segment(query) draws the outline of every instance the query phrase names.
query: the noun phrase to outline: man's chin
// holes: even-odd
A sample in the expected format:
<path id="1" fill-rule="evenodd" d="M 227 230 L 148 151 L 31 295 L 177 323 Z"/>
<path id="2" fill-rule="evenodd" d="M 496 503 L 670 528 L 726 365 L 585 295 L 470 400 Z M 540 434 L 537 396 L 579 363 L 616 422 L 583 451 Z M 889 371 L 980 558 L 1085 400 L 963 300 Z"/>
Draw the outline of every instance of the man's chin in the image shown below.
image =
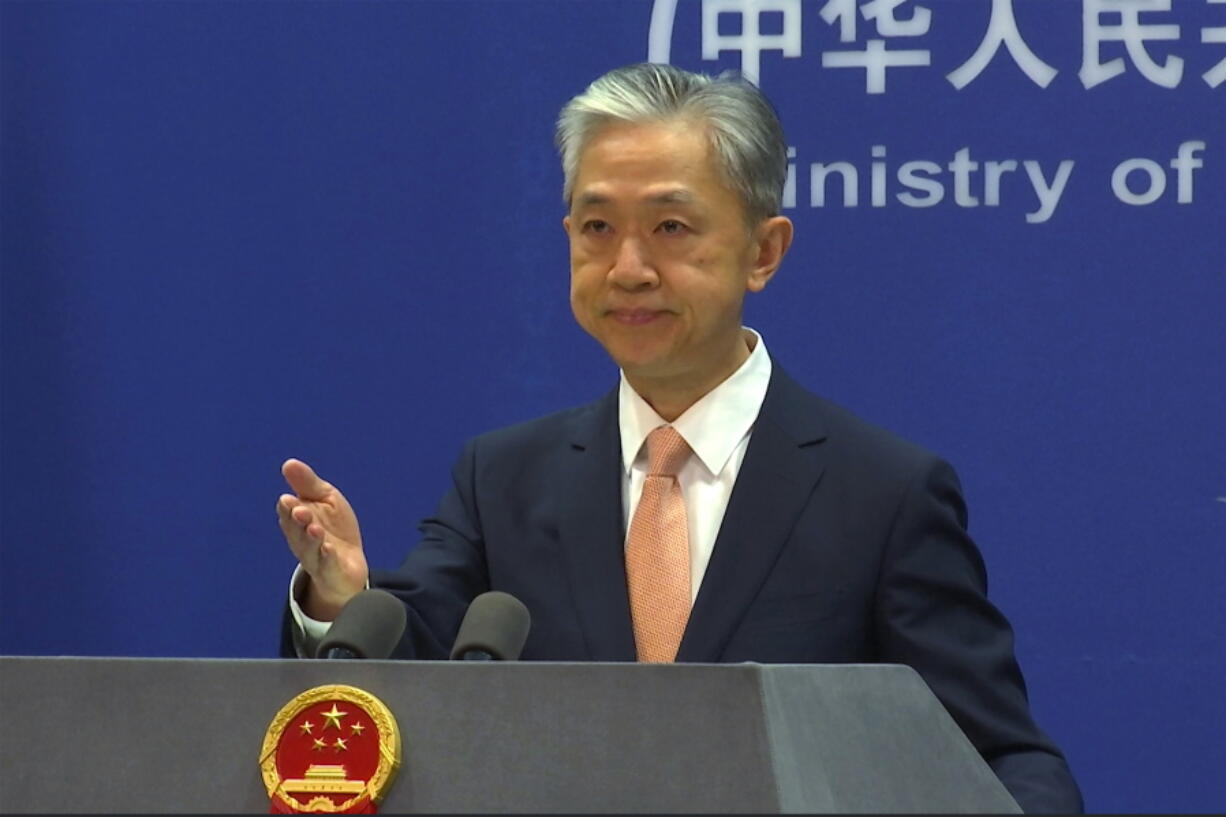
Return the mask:
<path id="1" fill-rule="evenodd" d="M 675 361 L 665 357 L 629 357 L 613 358 L 615 362 L 631 381 L 642 380 L 651 380 L 672 379 L 683 373 L 682 368 L 677 365 Z"/>
<path id="2" fill-rule="evenodd" d="M 645 337 L 629 338 L 613 334 L 599 339 L 606 352 L 617 366 L 628 373 L 641 373 L 645 376 L 658 376 L 669 366 L 672 355 L 671 344 L 659 342 L 659 340 Z"/>

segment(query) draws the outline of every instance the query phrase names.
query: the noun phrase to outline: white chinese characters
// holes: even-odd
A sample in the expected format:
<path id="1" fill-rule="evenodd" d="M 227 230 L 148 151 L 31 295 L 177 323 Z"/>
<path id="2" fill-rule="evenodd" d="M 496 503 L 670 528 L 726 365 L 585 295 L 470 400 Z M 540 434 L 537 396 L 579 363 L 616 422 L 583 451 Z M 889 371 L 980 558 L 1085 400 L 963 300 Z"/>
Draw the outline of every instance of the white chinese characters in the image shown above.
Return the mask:
<path id="1" fill-rule="evenodd" d="M 737 51 L 741 54 L 743 75 L 756 84 L 760 81 L 760 55 L 765 50 L 779 50 L 784 57 L 799 57 L 801 53 L 801 0 L 702 0 L 702 57 L 708 60 L 717 59 L 721 51 Z M 782 31 L 776 34 L 764 34 L 761 30 L 762 16 L 768 13 L 781 15 Z M 740 34 L 722 34 L 719 29 L 720 16 L 739 18 L 741 29 Z"/>
<path id="2" fill-rule="evenodd" d="M 1028 5 L 1021 0 L 704 0 L 654 0 L 649 37 L 649 60 L 670 62 L 674 24 L 681 8 L 700 13 L 700 58 L 711 61 L 739 54 L 740 72 L 756 84 L 779 63 L 764 65 L 766 54 L 790 61 L 808 54 L 833 76 L 863 71 L 863 91 L 873 95 L 886 93 L 895 69 L 910 71 L 936 66 L 955 89 L 962 90 L 980 78 L 992 63 L 1006 60 L 1035 86 L 1048 89 L 1061 71 L 1048 54 L 1053 46 L 1041 38 L 1056 26 L 1079 26 L 1081 48 L 1078 80 L 1087 91 L 1126 74 L 1167 90 L 1181 85 L 1187 66 L 1190 47 L 1226 45 L 1226 0 L 1188 0 L 1177 7 L 1171 0 L 1069 0 L 1065 3 Z M 1223 25 L 1202 25 L 1197 38 L 1195 24 L 1180 23 L 1177 13 L 1192 8 L 1195 1 L 1223 10 Z M 973 36 L 964 46 L 947 45 L 944 55 L 929 41 L 943 25 Z M 1212 90 L 1226 82 L 1226 57 L 1216 53 L 1201 77 Z M 977 24 L 956 18 L 965 15 L 981 21 L 986 13 L 987 21 L 980 36 Z"/>
<path id="3" fill-rule="evenodd" d="M 992 0 L 991 16 L 984 38 L 969 60 L 947 75 L 948 81 L 960 90 L 980 75 L 1003 45 L 1024 74 L 1041 87 L 1046 88 L 1058 72 L 1038 57 L 1023 40 L 1014 14 L 1012 0 Z"/>

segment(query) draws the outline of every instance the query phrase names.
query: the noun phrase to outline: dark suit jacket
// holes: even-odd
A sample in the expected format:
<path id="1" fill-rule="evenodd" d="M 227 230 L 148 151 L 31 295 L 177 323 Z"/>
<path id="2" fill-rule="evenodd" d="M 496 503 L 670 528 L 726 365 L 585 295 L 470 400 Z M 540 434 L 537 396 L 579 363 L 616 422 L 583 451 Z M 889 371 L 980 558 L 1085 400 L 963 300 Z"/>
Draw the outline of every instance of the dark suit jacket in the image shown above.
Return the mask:
<path id="1" fill-rule="evenodd" d="M 677 657 L 677 661 L 792 663 L 890 662 L 908 664 L 919 672 L 1026 811 L 1080 811 L 1082 798 L 1062 756 L 1031 718 L 1008 622 L 987 599 L 982 557 L 965 531 L 966 511 L 953 469 L 928 453 L 805 391 L 776 365 Z M 566 661 L 634 661 L 635 655 L 623 559 L 624 535 L 617 391 L 592 404 L 480 436 L 468 444 L 453 473 L 454 484 L 435 516 L 422 524 L 423 539 L 399 570 L 372 574 L 372 584 L 396 592 L 409 606 L 409 627 L 396 655 L 405 658 L 446 658 L 468 603 L 479 593 L 495 588 L 518 596 L 532 613 L 532 628 L 521 658 Z"/>

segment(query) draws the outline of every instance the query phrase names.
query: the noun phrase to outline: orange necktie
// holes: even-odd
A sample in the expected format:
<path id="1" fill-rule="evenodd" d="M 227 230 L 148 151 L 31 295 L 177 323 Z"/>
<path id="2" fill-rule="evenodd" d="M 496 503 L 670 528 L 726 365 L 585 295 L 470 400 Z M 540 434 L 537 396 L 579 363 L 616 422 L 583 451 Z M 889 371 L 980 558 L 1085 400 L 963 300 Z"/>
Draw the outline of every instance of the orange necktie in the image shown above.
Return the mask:
<path id="1" fill-rule="evenodd" d="M 638 660 L 642 662 L 674 662 L 691 609 L 690 562 L 686 511 L 676 474 L 690 454 L 690 447 L 672 426 L 660 426 L 647 436 L 649 466 L 641 497 L 630 526 L 626 549 L 626 566 L 630 603 Z"/>

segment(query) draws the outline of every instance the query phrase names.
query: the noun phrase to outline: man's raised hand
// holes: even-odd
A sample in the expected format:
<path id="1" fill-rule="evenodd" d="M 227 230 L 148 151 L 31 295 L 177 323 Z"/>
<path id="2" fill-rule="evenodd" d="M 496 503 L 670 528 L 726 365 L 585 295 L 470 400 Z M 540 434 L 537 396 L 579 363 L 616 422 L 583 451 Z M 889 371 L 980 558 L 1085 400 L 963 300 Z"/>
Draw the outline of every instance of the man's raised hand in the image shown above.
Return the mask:
<path id="1" fill-rule="evenodd" d="M 294 494 L 282 494 L 277 503 L 278 521 L 290 548 L 309 577 L 308 587 L 299 602 L 307 616 L 324 621 L 332 620 L 348 600 L 365 588 L 369 576 L 356 516 L 352 508 L 341 492 L 318 476 L 305 462 L 290 458 L 282 466 L 282 473 Z"/>

